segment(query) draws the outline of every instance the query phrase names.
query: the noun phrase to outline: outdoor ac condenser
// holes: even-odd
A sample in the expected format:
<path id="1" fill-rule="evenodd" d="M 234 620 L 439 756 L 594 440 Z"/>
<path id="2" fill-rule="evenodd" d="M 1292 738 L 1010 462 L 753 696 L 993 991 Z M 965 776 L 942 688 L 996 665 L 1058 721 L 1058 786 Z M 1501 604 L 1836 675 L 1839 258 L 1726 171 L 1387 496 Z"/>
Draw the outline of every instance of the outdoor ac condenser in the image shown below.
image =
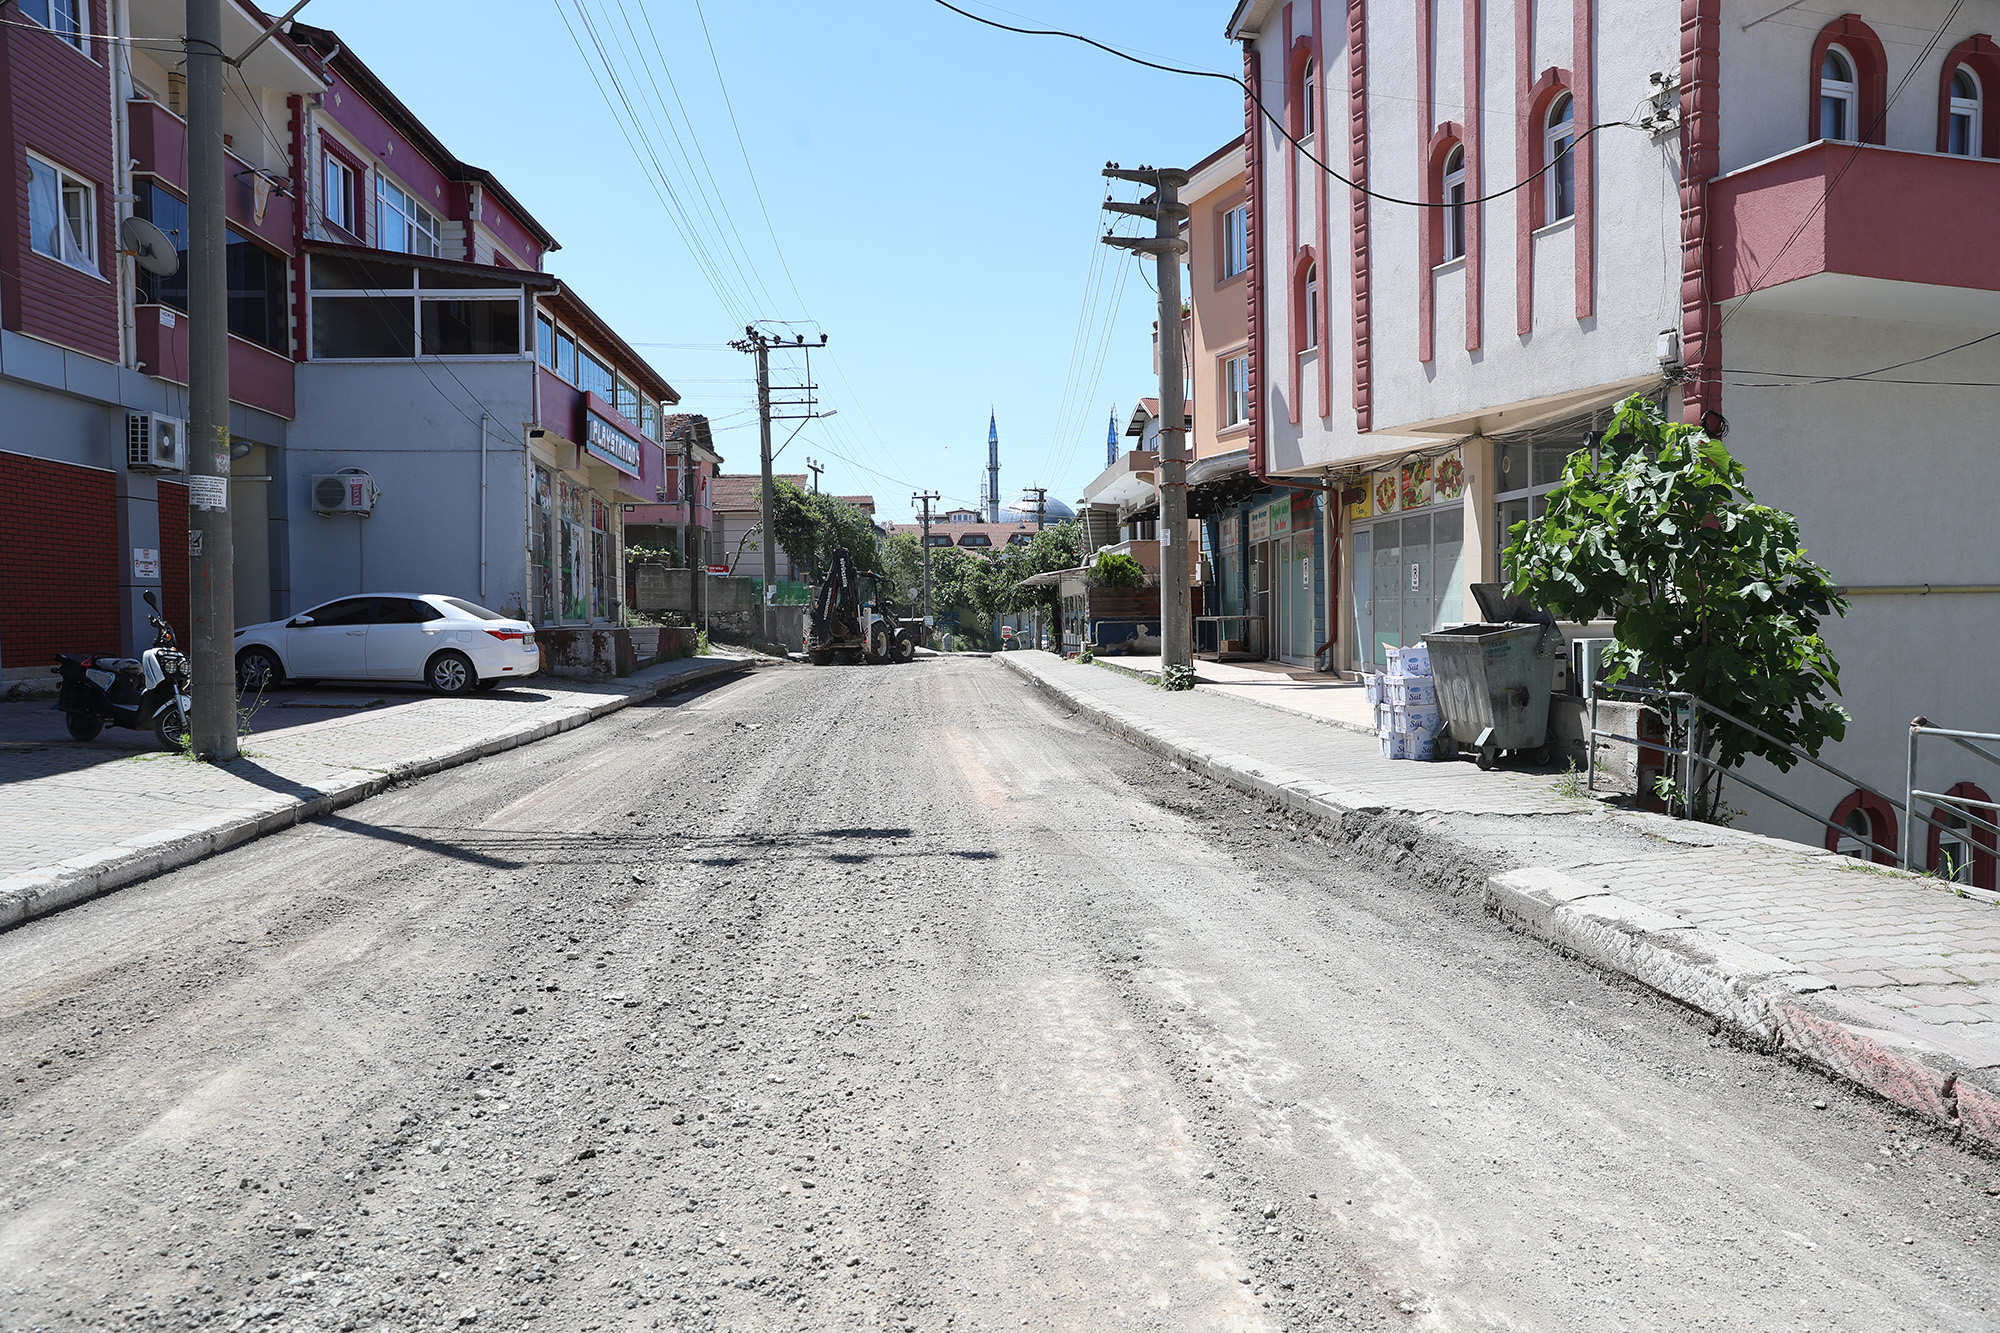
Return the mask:
<path id="1" fill-rule="evenodd" d="M 152 412 L 129 412 L 127 419 L 127 460 L 129 470 L 150 473 L 180 473 L 186 467 L 185 424 L 182 419 Z"/>
<path id="2" fill-rule="evenodd" d="M 321 514 L 351 513 L 367 516 L 371 514 L 379 493 L 369 474 L 357 469 L 348 469 L 338 473 L 314 475 L 311 480 L 312 507 Z"/>

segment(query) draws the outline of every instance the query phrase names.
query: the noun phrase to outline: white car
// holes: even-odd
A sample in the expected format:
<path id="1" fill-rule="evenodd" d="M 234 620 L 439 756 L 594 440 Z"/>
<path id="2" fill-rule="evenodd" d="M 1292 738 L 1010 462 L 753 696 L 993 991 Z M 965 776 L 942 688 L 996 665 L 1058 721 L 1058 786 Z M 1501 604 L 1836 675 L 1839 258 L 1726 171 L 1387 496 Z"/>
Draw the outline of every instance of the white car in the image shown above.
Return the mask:
<path id="1" fill-rule="evenodd" d="M 541 667 L 533 624 L 506 616 L 463 599 L 441 595 L 386 593 L 340 598 L 284 620 L 248 626 L 236 631 L 236 665 L 240 689 L 270 688 L 290 679 L 394 680 L 426 683 L 437 693 L 453 695 L 491 687 L 505 679 L 535 675 Z"/>

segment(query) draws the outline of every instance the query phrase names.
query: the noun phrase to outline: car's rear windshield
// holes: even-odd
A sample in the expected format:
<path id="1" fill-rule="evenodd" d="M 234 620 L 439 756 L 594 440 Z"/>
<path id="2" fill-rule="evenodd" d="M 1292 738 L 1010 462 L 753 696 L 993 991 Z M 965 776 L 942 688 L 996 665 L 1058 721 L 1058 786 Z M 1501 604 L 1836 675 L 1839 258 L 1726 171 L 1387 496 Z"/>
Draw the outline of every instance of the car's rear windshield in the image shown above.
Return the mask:
<path id="1" fill-rule="evenodd" d="M 438 599 L 445 604 L 479 619 L 494 621 L 509 619 L 497 612 L 466 600 L 450 597 Z"/>

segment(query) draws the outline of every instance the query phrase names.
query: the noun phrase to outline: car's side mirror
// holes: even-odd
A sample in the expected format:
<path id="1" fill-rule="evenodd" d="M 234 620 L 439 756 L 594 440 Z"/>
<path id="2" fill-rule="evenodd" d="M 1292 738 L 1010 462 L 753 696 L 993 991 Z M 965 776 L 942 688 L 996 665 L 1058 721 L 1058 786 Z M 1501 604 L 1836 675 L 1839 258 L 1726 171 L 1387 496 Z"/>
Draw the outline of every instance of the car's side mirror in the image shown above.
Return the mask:
<path id="1" fill-rule="evenodd" d="M 155 594 L 152 590 L 148 589 L 142 593 L 142 600 L 156 612 L 160 610 L 160 605 Z"/>
<path id="2" fill-rule="evenodd" d="M 287 622 L 287 627 L 310 627 L 315 623 L 310 615 L 300 614 Z"/>

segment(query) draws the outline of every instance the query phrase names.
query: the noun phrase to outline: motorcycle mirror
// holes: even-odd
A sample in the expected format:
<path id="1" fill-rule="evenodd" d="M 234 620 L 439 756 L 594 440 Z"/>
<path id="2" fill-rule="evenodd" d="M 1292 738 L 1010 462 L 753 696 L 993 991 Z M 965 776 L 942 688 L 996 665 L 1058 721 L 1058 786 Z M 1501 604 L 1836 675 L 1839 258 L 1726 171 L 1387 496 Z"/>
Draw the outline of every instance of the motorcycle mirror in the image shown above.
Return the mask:
<path id="1" fill-rule="evenodd" d="M 160 610 L 160 605 L 153 590 L 147 589 L 142 594 L 142 600 L 156 611 Z"/>

